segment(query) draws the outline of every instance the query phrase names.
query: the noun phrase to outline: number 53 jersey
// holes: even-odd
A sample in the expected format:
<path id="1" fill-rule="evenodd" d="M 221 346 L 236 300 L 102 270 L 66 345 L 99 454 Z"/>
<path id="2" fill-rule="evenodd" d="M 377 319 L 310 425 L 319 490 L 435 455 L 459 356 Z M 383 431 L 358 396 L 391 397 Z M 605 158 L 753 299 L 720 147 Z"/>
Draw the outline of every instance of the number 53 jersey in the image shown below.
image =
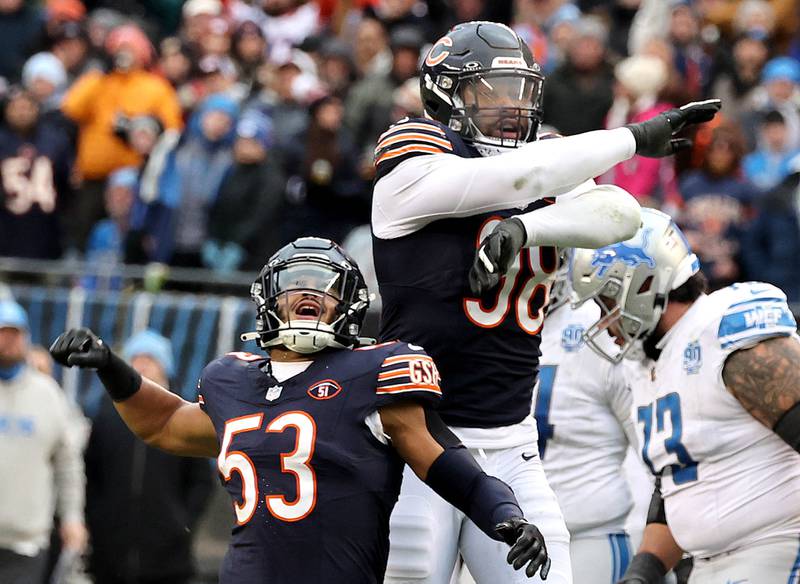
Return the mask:
<path id="1" fill-rule="evenodd" d="M 699 298 L 661 341 L 662 353 L 656 362 L 648 360 L 626 369 L 633 392 L 633 414 L 637 427 L 642 459 L 654 474 L 661 473 L 667 521 L 678 544 L 691 555 L 706 557 L 778 538 L 797 537 L 800 533 L 800 456 L 770 430 L 751 416 L 725 386 L 721 374 L 727 356 L 736 350 L 749 348 L 761 341 L 774 337 L 795 335 L 796 326 L 783 293 L 772 285 L 752 282 L 732 286 Z"/>
<path id="2" fill-rule="evenodd" d="M 222 482 L 232 499 L 236 520 L 229 549 L 221 568 L 220 581 L 228 584 L 373 583 L 382 582 L 388 554 L 389 516 L 398 497 L 404 462 L 389 445 L 380 425 L 377 409 L 400 399 L 435 400 L 440 396 L 438 374 L 431 358 L 418 347 L 396 342 L 358 350 L 336 350 L 318 354 L 305 371 L 280 382 L 272 376 L 268 358 L 247 353 L 232 353 L 207 365 L 200 382 L 201 406 L 213 422 L 220 445 L 218 464 Z"/>

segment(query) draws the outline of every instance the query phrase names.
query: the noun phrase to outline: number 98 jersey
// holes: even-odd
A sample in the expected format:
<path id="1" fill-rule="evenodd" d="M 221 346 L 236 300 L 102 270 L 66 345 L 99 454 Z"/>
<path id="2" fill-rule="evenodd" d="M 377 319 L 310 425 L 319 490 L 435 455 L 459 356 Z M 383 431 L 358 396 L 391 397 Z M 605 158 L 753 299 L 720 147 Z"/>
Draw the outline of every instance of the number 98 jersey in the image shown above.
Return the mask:
<path id="1" fill-rule="evenodd" d="M 796 326 L 783 293 L 772 285 L 752 282 L 731 286 L 699 298 L 662 340 L 662 353 L 655 363 L 649 360 L 626 369 L 633 392 L 633 413 L 637 426 L 642 459 L 654 474 L 661 473 L 667 521 L 678 544 L 688 553 L 703 558 L 779 537 L 796 537 L 800 532 L 800 456 L 769 429 L 753 418 L 725 387 L 721 374 L 727 356 L 735 350 L 748 348 L 765 339 L 796 334 Z"/>
<path id="2" fill-rule="evenodd" d="M 519 253 L 498 289 L 476 299 L 469 288 L 468 275 L 478 246 L 501 219 L 531 211 L 553 203 L 553 199 L 540 199 L 520 208 L 464 215 L 454 207 L 452 213 L 428 218 L 398 237 L 387 238 L 373 237 L 374 262 L 382 300 L 381 339 L 402 339 L 424 346 L 436 362 L 442 376 L 443 400 L 438 412 L 449 426 L 491 428 L 517 424 L 530 415 L 532 394 L 538 362 L 541 329 L 550 288 L 550 277 L 557 265 L 557 251 L 554 247 L 525 248 Z M 412 185 L 417 177 L 413 167 L 399 164 L 415 156 L 454 155 L 467 158 L 480 156 L 475 150 L 464 143 L 459 134 L 437 122 L 419 119 L 401 122 L 386 132 L 377 152 L 377 181 L 391 173 L 394 181 Z M 423 194 L 435 198 L 437 192 Z"/>
<path id="3" fill-rule="evenodd" d="M 371 584 L 382 582 L 388 554 L 389 516 L 398 497 L 404 464 L 381 431 L 377 409 L 401 399 L 436 401 L 441 396 L 434 362 L 420 347 L 396 342 L 354 350 L 333 350 L 317 354 L 306 370 L 280 382 L 272 376 L 268 358 L 247 353 L 232 353 L 207 365 L 200 382 L 200 405 L 213 422 L 220 445 L 218 464 L 222 482 L 233 502 L 236 523 L 220 575 L 222 584 L 341 582 Z"/>

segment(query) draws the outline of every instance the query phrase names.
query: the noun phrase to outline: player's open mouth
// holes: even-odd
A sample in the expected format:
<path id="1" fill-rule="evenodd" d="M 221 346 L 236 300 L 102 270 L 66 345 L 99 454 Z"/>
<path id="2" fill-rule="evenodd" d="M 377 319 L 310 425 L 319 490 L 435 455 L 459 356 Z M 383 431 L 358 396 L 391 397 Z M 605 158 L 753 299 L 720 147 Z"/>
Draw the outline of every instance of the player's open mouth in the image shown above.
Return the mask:
<path id="1" fill-rule="evenodd" d="M 292 317 L 299 319 L 310 319 L 315 320 L 320 318 L 323 311 L 322 304 L 317 300 L 313 298 L 303 298 L 294 305 L 292 311 Z"/>
<path id="2" fill-rule="evenodd" d="M 505 119 L 497 123 L 495 127 L 495 136 L 507 139 L 518 139 L 520 131 L 520 127 L 518 122 L 513 120 Z"/>

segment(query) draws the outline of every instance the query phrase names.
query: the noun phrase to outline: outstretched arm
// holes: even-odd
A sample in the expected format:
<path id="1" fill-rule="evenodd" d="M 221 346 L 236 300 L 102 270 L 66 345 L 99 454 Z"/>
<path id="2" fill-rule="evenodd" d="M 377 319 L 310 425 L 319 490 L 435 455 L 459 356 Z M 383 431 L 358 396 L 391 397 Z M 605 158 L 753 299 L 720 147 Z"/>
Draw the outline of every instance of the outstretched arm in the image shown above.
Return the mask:
<path id="1" fill-rule="evenodd" d="M 800 451 L 800 343 L 797 338 L 784 336 L 761 341 L 751 348 L 737 350 L 729 355 L 723 368 L 722 375 L 726 387 L 751 415 L 778 435 L 796 450 Z"/>
<path id="2" fill-rule="evenodd" d="M 200 409 L 199 405 L 190 403 L 150 380 L 143 377 L 110 350 L 108 346 L 88 329 L 81 328 L 68 331 L 59 336 L 50 348 L 50 352 L 56 361 L 65 366 L 77 366 L 87 368 L 94 368 L 126 425 L 140 438 L 148 444 L 174 454 L 186 456 L 215 457 L 219 450 L 213 425 L 209 417 Z"/>
<path id="3" fill-rule="evenodd" d="M 541 568 L 540 577 L 545 580 L 550 564 L 543 537 L 536 527 L 525 521 L 513 492 L 505 483 L 485 473 L 442 421 L 435 412 L 426 410 L 417 402 L 405 401 L 381 407 L 379 411 L 384 431 L 390 438 L 393 446 L 419 477 L 440 496 L 462 511 L 485 533 L 493 539 L 504 541 L 512 546 L 507 559 L 518 570 L 527 564 L 526 575 L 532 576 Z"/>

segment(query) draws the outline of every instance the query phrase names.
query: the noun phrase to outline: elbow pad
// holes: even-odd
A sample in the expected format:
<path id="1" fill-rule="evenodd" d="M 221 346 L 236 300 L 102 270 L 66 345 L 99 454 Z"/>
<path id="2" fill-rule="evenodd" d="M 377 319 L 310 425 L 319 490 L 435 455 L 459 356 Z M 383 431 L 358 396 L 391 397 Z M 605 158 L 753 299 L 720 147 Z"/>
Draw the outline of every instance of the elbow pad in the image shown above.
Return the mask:
<path id="1" fill-rule="evenodd" d="M 783 414 L 773 428 L 773 431 L 791 447 L 796 451 L 800 453 L 800 401 Z"/>

